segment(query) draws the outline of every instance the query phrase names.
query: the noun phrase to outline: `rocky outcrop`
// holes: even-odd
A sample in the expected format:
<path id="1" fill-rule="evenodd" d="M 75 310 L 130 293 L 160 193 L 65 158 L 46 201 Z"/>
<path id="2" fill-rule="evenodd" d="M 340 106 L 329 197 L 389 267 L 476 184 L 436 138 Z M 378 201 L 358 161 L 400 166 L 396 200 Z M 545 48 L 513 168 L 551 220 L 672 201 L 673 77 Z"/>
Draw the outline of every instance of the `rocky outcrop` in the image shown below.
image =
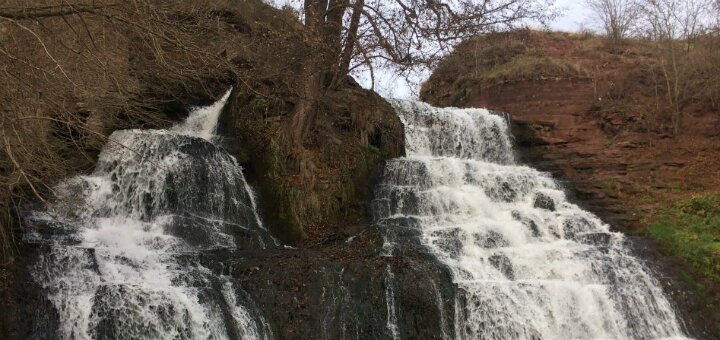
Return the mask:
<path id="1" fill-rule="evenodd" d="M 234 90 L 222 118 L 221 133 L 227 137 L 226 145 L 235 155 L 245 170 L 247 178 L 259 194 L 264 221 L 277 237 L 290 244 L 318 245 L 343 240 L 363 230 L 370 222 L 367 206 L 370 200 L 375 181 L 385 160 L 404 155 L 404 134 L 402 124 L 390 105 L 375 93 L 351 84 L 344 88 L 329 92 L 321 102 L 309 138 L 300 149 L 286 143 L 281 132 L 290 121 L 289 114 L 292 110 L 292 98 L 271 101 L 241 87 Z"/>
<path id="2" fill-rule="evenodd" d="M 322 249 L 282 249 L 257 253 L 242 253 L 232 258 L 229 264 L 230 272 L 264 313 L 264 317 L 277 339 L 391 339 L 398 335 L 403 339 L 439 339 L 449 335 L 452 339 L 454 314 L 450 313 L 455 300 L 449 272 L 431 256 L 419 250 L 408 250 L 401 256 L 390 257 L 381 255 L 382 239 L 377 229 L 369 228 L 361 234 L 340 244 Z"/>

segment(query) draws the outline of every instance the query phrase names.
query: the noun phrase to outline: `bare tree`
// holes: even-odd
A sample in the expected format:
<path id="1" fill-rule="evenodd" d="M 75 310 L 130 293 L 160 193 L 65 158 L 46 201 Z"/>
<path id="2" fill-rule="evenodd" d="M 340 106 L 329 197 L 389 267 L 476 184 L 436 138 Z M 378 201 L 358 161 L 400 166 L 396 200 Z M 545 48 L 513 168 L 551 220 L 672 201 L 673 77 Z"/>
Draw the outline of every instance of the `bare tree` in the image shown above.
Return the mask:
<path id="1" fill-rule="evenodd" d="M 585 0 L 586 4 L 594 13 L 602 24 L 607 36 L 612 42 L 617 43 L 627 37 L 637 23 L 641 13 L 641 7 L 637 0 Z"/>
<path id="2" fill-rule="evenodd" d="M 511 27 L 527 20 L 537 20 L 543 22 L 553 15 L 552 0 L 352 0 L 303 0 L 304 41 L 310 46 L 302 74 L 305 81 L 298 101 L 292 113 L 292 122 L 286 131 L 287 141 L 300 148 L 312 122 L 317 100 L 327 90 L 335 87 L 344 82 L 347 75 L 358 68 L 376 65 L 390 65 L 401 73 L 422 65 L 432 65 L 458 42 L 483 32 Z"/>
<path id="3" fill-rule="evenodd" d="M 208 79 L 227 77 L 230 69 L 229 61 L 219 54 L 229 46 L 239 45 L 229 41 L 224 47 L 207 41 L 218 41 L 222 29 L 215 14 L 201 6 L 186 4 L 170 6 L 160 1 L 144 0 L 114 1 L 110 0 L 84 1 L 50 0 L 5 0 L 0 3 L 0 100 L 3 104 L 0 108 L 0 260 L 11 253 L 12 231 L 9 225 L 18 225 L 16 211 L 28 193 L 43 201 L 51 193 L 54 182 L 68 174 L 85 170 L 93 165 L 95 153 L 107 140 L 107 136 L 113 129 L 141 125 L 156 126 L 169 123 L 160 113 L 170 100 L 185 89 L 204 87 Z"/>
<path id="4" fill-rule="evenodd" d="M 673 134 L 678 135 L 681 124 L 683 107 L 687 98 L 686 92 L 690 73 L 685 71 L 683 61 L 686 55 L 692 48 L 695 40 L 704 24 L 708 22 L 707 14 L 711 13 L 712 0 L 645 0 L 644 7 L 644 16 L 647 21 L 648 36 L 656 43 L 656 51 L 663 80 L 668 104 L 671 109 L 670 116 Z"/>

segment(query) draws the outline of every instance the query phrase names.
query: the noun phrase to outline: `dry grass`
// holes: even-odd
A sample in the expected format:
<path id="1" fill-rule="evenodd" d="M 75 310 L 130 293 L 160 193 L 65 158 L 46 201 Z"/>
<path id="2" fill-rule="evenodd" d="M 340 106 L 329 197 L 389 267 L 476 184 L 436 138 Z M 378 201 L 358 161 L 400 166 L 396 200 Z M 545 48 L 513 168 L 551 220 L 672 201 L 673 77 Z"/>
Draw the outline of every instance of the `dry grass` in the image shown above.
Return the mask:
<path id="1" fill-rule="evenodd" d="M 570 62 L 545 56 L 520 55 L 508 62 L 498 66 L 480 75 L 477 80 L 487 86 L 491 86 L 521 80 L 539 80 L 563 78 L 582 78 L 587 77 L 588 72 L 577 64 Z"/>
<path id="2" fill-rule="evenodd" d="M 52 187 L 60 178 L 92 169 L 97 153 L 112 131 L 119 128 L 144 127 L 162 127 L 179 118 L 186 106 L 211 100 L 231 83 L 238 82 L 247 84 L 289 73 L 278 68 L 279 58 L 288 58 L 287 53 L 275 45 L 292 46 L 273 37 L 270 32 L 290 32 L 295 21 L 293 14 L 276 10 L 258 0 L 181 2 L 160 0 L 98 1 L 74 2 L 72 7 L 64 0 L 9 0 L 0 5 L 0 119 L 0 260 L 12 256 L 13 230 L 19 227 L 21 211 L 27 208 L 28 202 L 45 200 L 52 195 Z M 41 13 L 49 10 L 67 11 L 62 16 L 14 17 L 13 13 Z M 252 67 L 247 60 L 262 60 L 261 67 Z"/>

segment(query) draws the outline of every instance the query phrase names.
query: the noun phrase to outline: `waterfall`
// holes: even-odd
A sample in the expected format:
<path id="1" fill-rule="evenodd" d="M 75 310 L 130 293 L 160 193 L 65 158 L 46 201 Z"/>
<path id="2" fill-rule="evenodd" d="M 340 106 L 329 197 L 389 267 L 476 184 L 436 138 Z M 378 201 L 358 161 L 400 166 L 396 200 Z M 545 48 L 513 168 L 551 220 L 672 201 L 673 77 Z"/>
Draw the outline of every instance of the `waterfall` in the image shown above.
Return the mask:
<path id="1" fill-rule="evenodd" d="M 252 194 L 235 159 L 212 142 L 219 115 L 229 95 L 230 90 L 214 105 L 193 109 L 186 121 L 168 130 L 125 130 L 113 132 L 100 155 L 97 166 L 91 174 L 66 180 L 55 189 L 56 197 L 48 210 L 33 213 L 30 219 L 35 231 L 27 236 L 28 241 L 41 245 L 42 250 L 31 271 L 50 304 L 58 329 L 35 329 L 36 337 L 76 339 L 114 338 L 129 339 L 220 339 L 231 338 L 258 339 L 271 337 L 269 328 L 253 304 L 231 278 L 223 275 L 222 254 L 240 249 L 262 249 L 275 246 L 275 242 L 260 222 Z"/>
<path id="2" fill-rule="evenodd" d="M 455 337 L 463 339 L 550 339 L 629 338 L 648 339 L 684 337 L 671 306 L 658 284 L 639 260 L 632 255 L 622 234 L 613 231 L 594 215 L 569 202 L 558 184 L 545 174 L 515 162 L 507 122 L 502 117 L 481 109 L 439 109 L 420 102 L 394 101 L 394 105 L 405 126 L 407 157 L 389 161 L 373 202 L 373 210 L 379 225 L 385 230 L 385 250 L 401 256 L 403 244 L 421 244 L 451 271 L 456 292 L 455 311 Z"/>

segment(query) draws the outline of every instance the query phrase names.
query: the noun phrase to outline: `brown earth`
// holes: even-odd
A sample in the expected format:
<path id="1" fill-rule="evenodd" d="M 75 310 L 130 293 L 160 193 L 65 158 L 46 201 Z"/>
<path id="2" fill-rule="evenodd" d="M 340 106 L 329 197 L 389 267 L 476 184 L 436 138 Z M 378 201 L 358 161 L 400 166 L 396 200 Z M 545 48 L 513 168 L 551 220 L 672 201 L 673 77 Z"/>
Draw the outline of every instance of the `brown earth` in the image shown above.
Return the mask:
<path id="1" fill-rule="evenodd" d="M 437 106 L 482 107 L 509 113 L 520 160 L 540 170 L 549 172 L 564 184 L 572 199 L 610 223 L 614 229 L 636 236 L 632 238 L 638 253 L 656 273 L 683 316 L 691 333 L 698 338 L 720 338 L 720 315 L 706 306 L 720 302 L 720 286 L 696 275 L 689 264 L 671 256 L 645 233 L 649 221 L 653 220 L 656 209 L 668 206 L 671 202 L 694 195 L 720 192 L 720 114 L 700 101 L 686 107 L 679 134 L 673 137 L 658 117 L 653 117 L 657 97 L 650 97 L 646 66 L 654 62 L 643 43 L 631 43 L 615 51 L 606 48 L 594 38 L 584 38 L 562 33 L 523 32 L 522 44 L 532 46 L 532 53 L 572 63 L 582 70 L 581 74 L 545 76 L 541 73 L 493 82 L 482 76 L 472 80 L 463 75 L 472 73 L 472 68 L 462 55 L 472 55 L 467 46 L 461 46 L 436 71 L 422 88 L 421 99 Z M 696 281 L 710 288 L 707 296 L 698 292 L 682 276 L 691 273 Z M 480 71 L 492 75 L 494 65 Z"/>

